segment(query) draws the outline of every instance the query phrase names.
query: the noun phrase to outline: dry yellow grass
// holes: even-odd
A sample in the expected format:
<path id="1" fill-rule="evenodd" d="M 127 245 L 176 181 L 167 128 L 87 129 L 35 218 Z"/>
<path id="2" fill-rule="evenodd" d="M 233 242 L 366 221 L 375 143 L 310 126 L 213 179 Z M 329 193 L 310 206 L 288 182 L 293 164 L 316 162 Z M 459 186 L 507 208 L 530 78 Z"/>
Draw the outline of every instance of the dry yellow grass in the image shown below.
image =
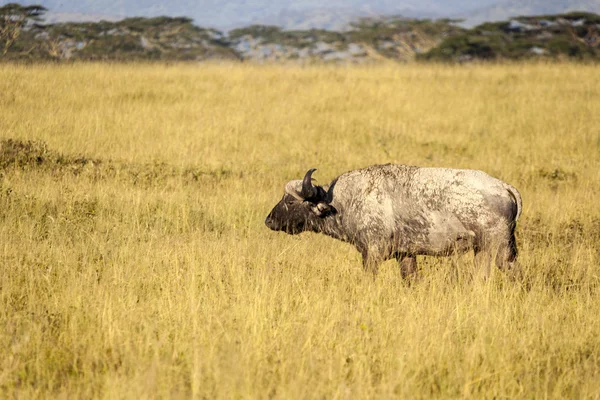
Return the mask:
<path id="1" fill-rule="evenodd" d="M 594 66 L 555 64 L 551 65 L 322 67 L 210 65 L 138 65 L 0 66 L 0 248 L 0 398 L 457 398 L 599 398 L 600 390 L 600 70 Z M 283 185 L 315 166 L 320 184 L 352 168 L 386 162 L 481 169 L 518 187 L 524 198 L 524 212 L 517 230 L 523 276 L 514 279 L 496 271 L 490 280 L 471 279 L 474 267 L 469 255 L 454 259 L 421 258 L 421 279 L 411 285 L 403 282 L 395 262 L 384 263 L 376 280 L 362 271 L 359 254 L 350 246 L 321 235 L 307 233 L 293 237 L 267 230 L 262 220 L 283 193 Z M 27 146 L 6 139 L 45 142 Z"/>

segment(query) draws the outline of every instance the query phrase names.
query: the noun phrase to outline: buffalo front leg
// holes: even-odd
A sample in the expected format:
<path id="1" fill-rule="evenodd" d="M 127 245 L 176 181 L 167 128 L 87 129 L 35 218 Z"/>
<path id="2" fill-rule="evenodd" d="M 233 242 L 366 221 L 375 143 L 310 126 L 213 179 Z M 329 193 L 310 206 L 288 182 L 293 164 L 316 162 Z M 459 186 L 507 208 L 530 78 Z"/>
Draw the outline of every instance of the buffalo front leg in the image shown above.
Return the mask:
<path id="1" fill-rule="evenodd" d="M 398 253 L 400 254 L 396 254 L 396 259 L 400 265 L 400 269 L 403 280 L 411 276 L 416 275 L 417 271 L 417 263 L 416 256 L 403 253 Z"/>
<path id="2" fill-rule="evenodd" d="M 367 249 L 361 249 L 362 259 L 363 263 L 363 267 L 365 271 L 370 271 L 373 275 L 377 275 L 379 265 L 382 261 L 378 253 L 374 251 L 370 251 Z"/>

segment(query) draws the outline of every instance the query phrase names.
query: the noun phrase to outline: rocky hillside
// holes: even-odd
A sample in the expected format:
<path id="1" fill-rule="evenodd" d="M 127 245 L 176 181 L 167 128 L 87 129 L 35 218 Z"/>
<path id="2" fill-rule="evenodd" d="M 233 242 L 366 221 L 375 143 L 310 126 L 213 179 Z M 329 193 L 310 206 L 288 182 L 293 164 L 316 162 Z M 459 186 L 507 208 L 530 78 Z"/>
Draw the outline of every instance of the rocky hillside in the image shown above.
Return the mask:
<path id="1" fill-rule="evenodd" d="M 600 59 L 600 16 L 595 14 L 575 12 L 566 14 L 515 18 L 505 22 L 486 23 L 447 38 L 439 45 L 420 57 L 425 60 L 459 61 L 517 59 L 543 58 L 562 59 Z"/>
<path id="2" fill-rule="evenodd" d="M 351 30 L 340 32 L 313 29 L 311 30 L 285 31 L 273 26 L 253 26 L 234 30 L 229 33 L 228 39 L 232 46 L 243 59 L 254 60 L 294 60 L 307 61 L 316 60 L 342 62 L 363 62 L 384 59 L 411 60 L 418 54 L 424 53 L 433 48 L 445 38 L 461 32 L 462 28 L 456 27 L 448 20 L 433 21 L 398 18 L 378 18 L 376 19 L 362 19 L 351 24 Z"/>
<path id="3" fill-rule="evenodd" d="M 39 14 L 29 16 L 30 8 L 11 5 L 0 8 L 0 32 L 9 32 L 0 37 L 0 47 L 5 50 L 0 54 L 4 60 L 113 60 L 117 61 L 138 60 L 189 60 L 198 61 L 210 59 L 239 59 L 238 55 L 224 39 L 221 32 L 195 26 L 189 18 L 172 18 L 168 17 L 148 18 L 130 18 L 115 22 L 102 21 L 94 23 L 90 22 L 72 23 L 39 24 Z"/>

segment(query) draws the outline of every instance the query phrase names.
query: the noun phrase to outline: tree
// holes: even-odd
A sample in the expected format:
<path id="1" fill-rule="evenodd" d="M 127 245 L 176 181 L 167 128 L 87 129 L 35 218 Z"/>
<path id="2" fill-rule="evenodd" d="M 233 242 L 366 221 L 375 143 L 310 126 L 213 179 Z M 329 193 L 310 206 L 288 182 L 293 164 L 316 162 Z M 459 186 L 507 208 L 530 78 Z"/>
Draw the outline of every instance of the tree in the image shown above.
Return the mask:
<path id="1" fill-rule="evenodd" d="M 27 27 L 30 22 L 39 21 L 41 16 L 48 10 L 40 5 L 22 6 L 15 3 L 10 3 L 0 8 L 0 50 L 2 56 L 6 55 L 9 49 L 20 35 L 23 29 Z"/>

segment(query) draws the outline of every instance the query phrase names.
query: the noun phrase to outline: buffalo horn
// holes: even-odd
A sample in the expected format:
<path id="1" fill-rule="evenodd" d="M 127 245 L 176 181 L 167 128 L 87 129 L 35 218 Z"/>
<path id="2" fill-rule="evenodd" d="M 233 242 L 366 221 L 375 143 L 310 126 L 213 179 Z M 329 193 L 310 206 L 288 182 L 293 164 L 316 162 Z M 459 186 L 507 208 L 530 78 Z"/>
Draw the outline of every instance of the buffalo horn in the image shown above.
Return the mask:
<path id="1" fill-rule="evenodd" d="M 308 171 L 305 176 L 303 180 L 302 186 L 302 190 L 300 194 L 300 196 L 304 198 L 305 199 L 309 199 L 315 197 L 317 193 L 317 191 L 313 185 L 311 175 L 317 170 L 314 168 Z"/>

